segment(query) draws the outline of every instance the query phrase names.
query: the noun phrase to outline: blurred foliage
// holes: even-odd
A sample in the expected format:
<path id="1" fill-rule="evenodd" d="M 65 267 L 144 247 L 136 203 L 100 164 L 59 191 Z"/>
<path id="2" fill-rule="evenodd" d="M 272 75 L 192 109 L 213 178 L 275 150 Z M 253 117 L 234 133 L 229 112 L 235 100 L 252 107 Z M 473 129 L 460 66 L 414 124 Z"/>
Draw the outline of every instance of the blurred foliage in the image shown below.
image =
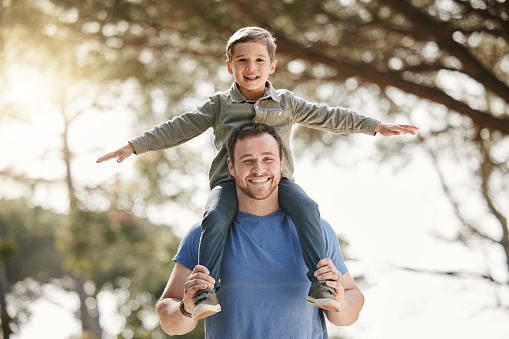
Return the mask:
<path id="1" fill-rule="evenodd" d="M 0 4 L 0 82 L 9 90 L 0 93 L 0 122 L 39 126 L 47 109 L 61 118 L 61 128 L 56 128 L 54 146 L 38 154 L 39 165 L 51 160 L 62 169 L 51 177 L 38 177 L 28 171 L 25 161 L 1 163 L 0 177 L 29 201 L 41 187 L 65 187 L 69 193 L 69 215 L 60 215 L 18 202 L 1 201 L 0 261 L 10 286 L 23 282 L 23 296 L 41 296 L 41 284 L 51 283 L 80 294 L 81 308 L 77 313 L 92 337 L 100 332 L 93 300 L 103 289 L 115 294 L 124 320 L 122 337 L 148 338 L 163 335 L 142 321 L 153 316 L 153 303 L 160 294 L 171 269 L 170 255 L 178 242 L 168 227 L 150 225 L 146 217 L 149 206 L 160 210 L 173 203 L 199 216 L 203 203 L 195 200 L 206 187 L 194 176 L 206 173 L 213 146 L 197 151 L 184 145 L 164 152 L 151 153 L 137 159 L 135 175 L 116 177 L 102 184 L 90 184 L 76 177 L 75 171 L 81 150 L 70 142 L 84 115 L 118 109 L 131 116 L 134 135 L 185 111 L 191 110 L 215 91 L 228 88 L 232 80 L 225 70 L 224 42 L 241 26 L 256 25 L 268 28 L 278 39 L 278 68 L 271 80 L 276 88 L 286 88 L 307 99 L 334 106 L 353 107 L 361 113 L 384 120 L 412 122 L 421 128 L 415 142 L 390 138 L 381 140 L 375 160 L 390 160 L 397 165 L 408 163 L 416 149 L 425 150 L 439 173 L 446 194 L 462 226 L 456 240 L 476 249 L 495 245 L 506 253 L 504 265 L 509 268 L 508 196 L 509 72 L 509 11 L 505 0 L 412 0 L 333 0 L 319 1 L 297 0 L 253 2 L 245 0 L 189 1 L 160 0 L 3 0 Z M 341 154 L 354 138 L 297 127 L 294 134 L 295 154 L 312 153 L 318 159 L 324 157 L 346 167 L 350 163 Z M 28 315 L 18 306 L 12 325 L 20 324 Z M 481 209 L 471 209 L 472 199 Z M 17 260 L 24 265 L 10 265 Z M 9 91 L 14 86 L 23 90 Z"/>
<path id="2" fill-rule="evenodd" d="M 0 233 L 2 241 L 2 249 L 8 247 L 8 251 L 2 250 L 0 267 L 5 268 L 5 276 L 8 286 L 12 286 L 9 309 L 13 315 L 10 327 L 16 329 L 28 320 L 30 314 L 27 308 L 31 302 L 43 297 L 44 285 L 51 284 L 65 291 L 74 291 L 79 294 L 83 293 L 88 309 L 77 310 L 77 314 L 84 311 L 97 317 L 97 295 L 102 292 L 110 293 L 116 297 L 121 321 L 124 325 L 123 331 L 131 332 L 134 338 L 152 338 L 164 336 L 158 326 L 158 320 L 155 310 L 156 298 L 161 295 L 173 266 L 170 255 L 176 252 L 180 239 L 174 236 L 170 227 L 153 225 L 146 221 L 134 217 L 124 211 L 114 210 L 102 213 L 79 211 L 70 215 L 61 215 L 36 207 L 28 207 L 24 201 L 1 200 L 0 209 Z M 204 329 L 198 329 L 192 334 L 199 333 Z"/>
<path id="3" fill-rule="evenodd" d="M 5 294 L 11 286 L 26 279 L 33 281 L 46 281 L 51 277 L 58 279 L 62 273 L 60 269 L 61 257 L 53 245 L 53 233 L 62 219 L 38 207 L 29 210 L 27 206 L 18 201 L 6 201 L 2 200 L 0 206 L 0 291 L 3 291 L 0 301 L 2 305 L 2 328 L 4 333 L 19 325 L 28 319 L 30 313 L 26 308 L 27 303 L 41 297 L 40 289 L 23 289 L 23 295 L 15 299 L 18 305 L 9 305 L 10 309 L 17 310 L 10 315 L 3 313 L 7 310 Z"/>

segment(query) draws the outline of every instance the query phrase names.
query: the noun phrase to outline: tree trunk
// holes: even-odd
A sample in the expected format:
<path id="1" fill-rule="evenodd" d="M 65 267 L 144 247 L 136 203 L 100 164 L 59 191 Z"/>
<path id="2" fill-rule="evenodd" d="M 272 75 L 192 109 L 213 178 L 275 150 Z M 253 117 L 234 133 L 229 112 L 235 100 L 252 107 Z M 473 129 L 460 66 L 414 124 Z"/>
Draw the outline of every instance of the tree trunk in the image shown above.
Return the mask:
<path id="1" fill-rule="evenodd" d="M 86 304 L 87 296 L 84 291 L 84 285 L 81 278 L 74 278 L 77 286 L 77 290 L 80 300 L 80 319 L 82 323 L 82 339 L 100 339 L 102 335 L 102 331 L 99 322 L 98 312 L 96 308 L 96 314 L 91 314 Z M 69 126 L 73 119 L 67 119 L 65 112 L 65 104 L 61 105 L 63 119 L 65 124 L 63 136 L 63 146 L 62 150 L 64 161 L 66 165 L 66 179 L 68 190 L 70 206 L 70 215 L 73 216 L 78 214 L 78 201 L 75 192 L 72 173 L 71 170 L 71 166 L 73 154 L 70 150 L 68 142 L 68 136 Z"/>
<path id="2" fill-rule="evenodd" d="M 7 286 L 7 282 L 6 271 L 5 266 L 0 266 L 0 316 L 1 326 L 3 334 L 3 339 L 9 339 L 12 332 L 9 326 L 10 321 L 12 320 L 7 313 L 6 300 Z"/>
<path id="3" fill-rule="evenodd" d="M 82 323 L 82 339 L 100 339 L 102 336 L 102 330 L 100 326 L 99 321 L 98 313 L 94 314 L 90 314 L 85 302 L 88 297 L 84 291 L 84 285 L 80 278 L 74 280 L 77 286 L 77 290 L 80 300 L 80 319 Z"/>

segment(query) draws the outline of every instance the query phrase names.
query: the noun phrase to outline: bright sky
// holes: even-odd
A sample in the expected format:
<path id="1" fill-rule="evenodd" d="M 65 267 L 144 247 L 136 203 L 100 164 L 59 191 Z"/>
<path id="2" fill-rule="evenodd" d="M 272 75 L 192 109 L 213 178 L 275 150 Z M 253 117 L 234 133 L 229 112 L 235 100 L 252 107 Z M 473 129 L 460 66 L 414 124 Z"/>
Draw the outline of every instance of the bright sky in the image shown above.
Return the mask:
<path id="1" fill-rule="evenodd" d="M 368 159 L 351 168 L 337 165 L 325 158 L 316 163 L 307 157 L 297 160 L 296 180 L 319 203 L 322 215 L 349 244 L 346 252 L 352 260 L 347 263 L 353 276 L 365 276 L 360 285 L 366 297 L 366 304 L 357 323 L 338 332 L 347 338 L 364 339 L 479 338 L 506 339 L 509 332 L 509 317 L 507 311 L 496 307 L 497 297 L 509 305 L 509 292 L 474 278 L 465 279 L 405 271 L 399 267 L 411 267 L 425 270 L 483 272 L 487 265 L 494 270 L 498 265 L 487 263 L 483 253 L 471 251 L 457 243 L 449 243 L 438 239 L 437 234 L 446 237 L 453 236 L 458 226 L 449 202 L 445 199 L 436 174 L 425 154 L 417 152 L 413 161 L 396 173 L 390 165 L 381 165 L 368 160 L 374 150 L 375 138 L 363 135 L 355 135 L 353 145 L 332 156 L 338 159 Z M 74 151 L 80 154 L 75 167 L 75 174 L 79 182 L 90 184 L 98 183 L 118 173 L 129 174 L 135 161 L 134 157 L 120 165 L 114 162 L 98 165 L 94 163 L 97 157 L 122 145 L 139 130 L 134 132 L 125 107 L 118 107 L 108 113 L 92 111 L 81 118 L 73 127 L 70 141 Z M 16 121 L 3 121 L 0 127 L 0 143 L 13 146 L 3 148 L 0 170 L 11 165 L 22 168 L 35 177 L 42 175 L 49 178 L 62 176 L 63 170 L 58 154 L 47 153 L 45 160 L 39 160 L 44 153 L 58 145 L 62 125 L 54 106 L 32 106 L 32 112 L 26 115 L 37 122 L 36 127 Z M 63 339 L 79 330 L 79 324 L 71 314 L 77 309 L 76 297 L 71 294 L 48 290 L 49 295 L 56 303 L 41 301 L 30 306 L 34 313 L 29 324 L 14 339 L 46 338 L 50 332 L 52 339 Z M 103 294 L 98 302 L 103 315 L 101 321 L 112 334 L 116 334 L 114 302 L 107 294 Z M 58 210 L 65 210 L 65 190 L 47 191 L 36 191 L 36 199 Z M 170 216 L 179 215 L 180 235 L 195 221 L 193 216 L 169 209 L 166 213 Z M 202 149 L 211 143 L 211 135 L 208 133 L 189 143 L 194 147 Z M 20 194 L 19 188 L 2 184 L 0 196 L 13 197 Z M 8 95 L 11 102 L 20 102 L 23 97 L 15 87 Z M 34 98 L 46 95 L 30 85 L 35 81 L 29 81 L 30 97 Z M 488 257 L 495 262 L 503 260 L 501 253 L 496 252 Z M 162 220 L 167 216 L 160 214 L 153 217 Z M 206 180 L 203 179 L 204 190 L 208 190 Z M 495 271 L 491 274 L 508 274 Z"/>
<path id="2" fill-rule="evenodd" d="M 339 235 L 348 240 L 347 255 L 356 260 L 347 263 L 353 276 L 362 275 L 366 278 L 360 285 L 366 297 L 366 303 L 357 324 L 338 332 L 350 338 L 375 339 L 479 338 L 502 339 L 509 333 L 508 313 L 495 307 L 497 292 L 493 287 L 480 280 L 449 277 L 404 271 L 400 267 L 409 267 L 426 270 L 446 271 L 483 272 L 486 264 L 481 253 L 473 253 L 462 245 L 439 240 L 436 235 L 452 236 L 458 226 L 448 202 L 442 195 L 437 176 L 423 154 L 417 154 L 416 159 L 395 175 L 387 164 L 381 166 L 368 162 L 351 169 L 342 169 L 326 163 L 317 165 L 310 162 L 300 163 L 301 167 L 297 179 L 308 193 L 319 201 L 323 217 L 329 220 Z M 370 137 L 356 136 L 360 152 L 371 147 Z M 507 289 L 505 293 L 502 299 L 507 300 Z M 501 253 L 497 260 L 503 260 Z M 311 174 L 320 171 L 321 175 Z"/>

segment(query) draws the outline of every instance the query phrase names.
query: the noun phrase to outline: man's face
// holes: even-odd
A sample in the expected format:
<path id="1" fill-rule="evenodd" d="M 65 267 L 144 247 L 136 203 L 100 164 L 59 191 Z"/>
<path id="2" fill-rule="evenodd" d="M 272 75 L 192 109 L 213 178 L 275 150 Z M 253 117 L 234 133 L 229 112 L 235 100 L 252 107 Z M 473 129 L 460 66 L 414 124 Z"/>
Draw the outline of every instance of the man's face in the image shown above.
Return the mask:
<path id="1" fill-rule="evenodd" d="M 235 164 L 233 166 L 229 158 L 228 163 L 230 172 L 235 178 L 237 186 L 244 195 L 252 199 L 261 200 L 265 199 L 271 195 L 277 187 L 281 178 L 282 160 L 279 155 L 279 150 L 278 145 L 274 137 L 267 133 L 264 133 L 259 135 L 246 137 L 237 141 L 234 151 Z"/>
<path id="2" fill-rule="evenodd" d="M 233 74 L 241 92 L 248 100 L 256 100 L 265 94 L 265 86 L 270 74 L 274 73 L 277 61 L 271 61 L 268 50 L 266 45 L 256 42 L 246 42 L 244 43 L 239 43 L 234 47 L 231 61 L 227 61 L 228 71 Z"/>

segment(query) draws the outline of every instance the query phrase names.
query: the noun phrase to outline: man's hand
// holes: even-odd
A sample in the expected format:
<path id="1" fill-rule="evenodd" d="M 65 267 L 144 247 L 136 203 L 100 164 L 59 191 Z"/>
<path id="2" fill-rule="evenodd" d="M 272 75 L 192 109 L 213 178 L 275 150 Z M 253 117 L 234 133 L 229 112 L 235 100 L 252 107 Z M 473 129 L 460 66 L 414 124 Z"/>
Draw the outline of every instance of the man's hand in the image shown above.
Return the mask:
<path id="1" fill-rule="evenodd" d="M 336 295 L 336 299 L 341 305 L 341 310 L 338 312 L 326 311 L 326 315 L 330 322 L 337 326 L 347 326 L 353 324 L 358 318 L 364 303 L 364 296 L 355 283 L 353 279 L 348 272 L 342 275 L 337 269 L 330 258 L 323 258 L 317 265 L 317 271 L 315 271 L 315 276 L 319 280 L 327 280 L 326 285 L 335 289 Z"/>
<path id="2" fill-rule="evenodd" d="M 418 130 L 418 127 L 411 125 L 389 124 L 379 123 L 376 127 L 374 131 L 375 132 L 382 134 L 384 136 L 390 136 L 404 134 L 410 134 L 415 135 L 417 130 Z"/>
<path id="3" fill-rule="evenodd" d="M 210 272 L 203 266 L 197 265 L 192 271 L 183 265 L 177 262 L 172 272 L 167 285 L 156 307 L 163 330 L 170 335 L 181 335 L 191 332 L 199 322 L 191 318 L 184 317 L 179 309 L 181 300 L 184 300 L 184 309 L 191 314 L 194 310 L 194 297 L 197 291 L 204 288 L 213 287 L 214 280 L 209 274 Z"/>
<path id="4" fill-rule="evenodd" d="M 113 152 L 107 154 L 103 156 L 96 160 L 96 163 L 98 163 L 109 160 L 113 158 L 118 158 L 116 162 L 120 163 L 126 158 L 130 156 L 134 153 L 135 150 L 132 144 L 128 143 L 128 144 L 117 150 Z"/>
<path id="5" fill-rule="evenodd" d="M 194 297 L 196 293 L 200 290 L 207 289 L 207 288 L 214 289 L 215 279 L 211 277 L 208 269 L 204 266 L 200 265 L 196 265 L 192 272 L 190 276 L 185 279 L 184 292 L 184 306 L 186 310 L 191 313 L 194 309 Z"/>
<path id="6" fill-rule="evenodd" d="M 324 258 L 318 262 L 317 267 L 318 268 L 315 272 L 315 277 L 319 280 L 329 280 L 326 282 L 327 286 L 334 288 L 336 292 L 336 298 L 340 303 L 343 301 L 344 297 L 345 288 L 342 274 L 337 269 L 330 258 Z"/>

